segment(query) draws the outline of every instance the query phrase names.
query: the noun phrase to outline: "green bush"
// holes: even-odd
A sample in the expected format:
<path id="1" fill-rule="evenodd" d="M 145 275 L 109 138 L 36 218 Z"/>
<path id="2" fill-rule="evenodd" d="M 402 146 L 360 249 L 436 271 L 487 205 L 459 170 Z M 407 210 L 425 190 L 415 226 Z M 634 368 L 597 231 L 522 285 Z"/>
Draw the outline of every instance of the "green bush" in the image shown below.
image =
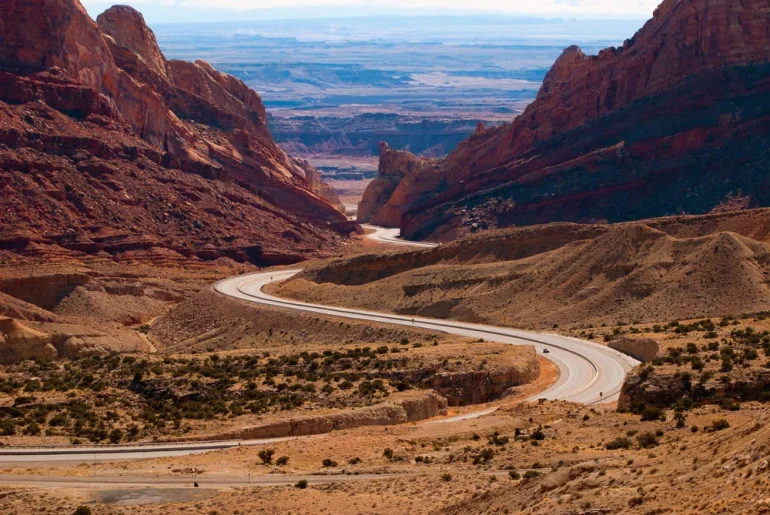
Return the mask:
<path id="1" fill-rule="evenodd" d="M 628 438 L 623 437 L 619 437 L 608 443 L 605 447 L 607 450 L 630 449 L 632 444 Z"/>
<path id="2" fill-rule="evenodd" d="M 725 418 L 719 419 L 713 421 L 710 426 L 708 426 L 711 431 L 716 432 L 724 430 L 729 428 L 730 426 L 729 422 Z"/>
<path id="3" fill-rule="evenodd" d="M 666 421 L 665 413 L 662 409 L 655 407 L 645 407 L 641 415 L 641 421 L 659 421 L 657 420 Z"/>
<path id="4" fill-rule="evenodd" d="M 637 436 L 637 440 L 639 447 L 645 449 L 655 447 L 659 445 L 659 439 L 654 433 L 650 432 L 646 432 L 641 434 Z"/>
<path id="5" fill-rule="evenodd" d="M 295 484 L 295 486 L 296 488 L 303 489 L 307 488 L 308 484 L 308 481 L 304 479 L 299 481 Z"/>
<path id="6" fill-rule="evenodd" d="M 268 465 L 272 463 L 272 459 L 275 452 L 273 449 L 264 449 L 259 451 L 258 455 L 261 460 L 263 464 Z"/>

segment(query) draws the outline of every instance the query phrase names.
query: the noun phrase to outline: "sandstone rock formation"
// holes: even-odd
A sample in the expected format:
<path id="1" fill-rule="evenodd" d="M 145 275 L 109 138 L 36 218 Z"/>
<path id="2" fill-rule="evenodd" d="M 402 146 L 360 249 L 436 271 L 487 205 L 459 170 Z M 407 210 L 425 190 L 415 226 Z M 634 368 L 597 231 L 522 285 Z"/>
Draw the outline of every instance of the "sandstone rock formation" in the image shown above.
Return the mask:
<path id="1" fill-rule="evenodd" d="M 57 349 L 52 345 L 52 337 L 23 325 L 17 321 L 6 317 L 0 317 L 0 363 L 5 364 L 12 363 L 27 359 L 34 359 L 38 358 L 51 359 L 58 357 Z"/>
<path id="2" fill-rule="evenodd" d="M 532 351 L 532 359 L 524 363 L 511 364 L 507 366 L 498 364 L 489 370 L 466 371 L 460 372 L 437 372 L 429 381 L 431 388 L 447 398 L 451 406 L 458 406 L 488 402 L 498 398 L 511 388 L 532 382 L 540 376 L 540 365 Z"/>
<path id="3" fill-rule="evenodd" d="M 408 152 L 392 150 L 383 141 L 380 145 L 380 156 L 378 176 L 367 188 L 358 207 L 357 218 L 359 222 L 388 227 L 399 227 L 401 214 L 421 200 L 436 192 L 443 180 L 440 173 L 440 160 L 417 157 Z"/>
<path id="4" fill-rule="evenodd" d="M 655 360 L 660 350 L 660 346 L 658 342 L 650 338 L 640 338 L 622 337 L 608 343 L 609 347 L 624 353 L 642 362 L 649 362 Z"/>
<path id="5" fill-rule="evenodd" d="M 216 435 L 216 439 L 254 439 L 321 434 L 333 431 L 368 426 L 394 425 L 422 420 L 440 415 L 447 407 L 447 400 L 439 395 L 429 392 L 415 392 L 402 395 L 396 400 L 383 404 L 352 410 L 347 410 L 329 414 L 288 419 L 253 427 L 249 427 L 222 435 Z"/>
<path id="6" fill-rule="evenodd" d="M 112 7 L 93 22 L 77 0 L 37 0 L 29 2 L 10 1 L 0 4 L 0 227 L 0 249 L 28 252 L 41 245 L 77 256 L 105 251 L 111 255 L 138 249 L 167 249 L 185 258 L 213 259 L 223 256 L 265 264 L 295 262 L 304 254 L 317 254 L 340 243 L 340 231 L 356 230 L 322 195 L 332 196 L 308 165 L 288 157 L 273 141 L 267 128 L 265 108 L 258 95 L 237 78 L 218 72 L 205 62 L 167 61 L 140 13 L 129 7 Z M 291 241 L 292 252 L 286 252 L 285 241 Z"/>
<path id="7" fill-rule="evenodd" d="M 738 374 L 724 382 L 721 377 L 712 378 L 704 382 L 690 381 L 683 380 L 682 375 L 677 373 L 660 373 L 656 371 L 644 375 L 639 367 L 628 374 L 621 390 L 618 402 L 618 410 L 630 409 L 633 405 L 643 404 L 663 408 L 670 408 L 680 400 L 686 398 L 699 403 L 720 403 L 724 398 L 743 402 L 756 401 L 766 402 L 768 388 L 770 388 L 770 372 L 760 369 L 752 369 Z"/>
<path id="8" fill-rule="evenodd" d="M 509 125 L 489 129 L 481 128 L 439 164 L 444 185 L 429 198 L 401 211 L 400 226 L 406 237 L 449 239 L 485 227 L 499 227 L 556 221 L 628 220 L 680 213 L 706 213 L 735 197 L 749 197 L 746 206 L 770 206 L 770 188 L 765 171 L 770 158 L 768 142 L 770 73 L 766 58 L 770 50 L 770 0 L 665 0 L 644 27 L 621 47 L 604 49 L 596 56 L 586 56 L 578 47 L 567 48 L 548 74 L 535 101 Z M 409 198 L 409 184 L 398 195 Z M 390 215 L 391 223 L 400 216 Z"/>

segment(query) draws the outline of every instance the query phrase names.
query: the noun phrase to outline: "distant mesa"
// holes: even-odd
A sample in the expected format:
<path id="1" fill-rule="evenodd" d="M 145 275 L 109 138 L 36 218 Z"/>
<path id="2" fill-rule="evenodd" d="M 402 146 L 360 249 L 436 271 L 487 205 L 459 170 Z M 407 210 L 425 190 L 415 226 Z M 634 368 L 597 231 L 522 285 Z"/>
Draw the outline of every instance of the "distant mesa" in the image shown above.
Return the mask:
<path id="1" fill-rule="evenodd" d="M 164 249 L 184 259 L 215 259 L 223 257 L 260 264 L 267 255 L 270 262 L 294 262 L 306 255 L 323 255 L 341 245 L 345 233 L 357 229 L 347 221 L 339 199 L 308 163 L 290 158 L 271 138 L 262 99 L 239 79 L 219 72 L 206 62 L 167 61 L 140 12 L 128 6 L 114 6 L 92 21 L 78 0 L 47 0 L 0 3 L 0 120 L 0 248 L 23 253 L 44 247 L 77 257 L 105 252 L 114 257 L 122 252 L 139 249 Z"/>
<path id="2" fill-rule="evenodd" d="M 683 213 L 700 214 L 731 206 L 743 208 L 770 205 L 769 152 L 770 94 L 770 0 L 665 0 L 640 31 L 620 47 L 606 49 L 591 57 L 573 45 L 565 50 L 548 73 L 535 101 L 510 124 L 477 131 L 443 160 L 426 168 L 415 168 L 411 158 L 400 154 L 396 169 L 389 154 L 380 166 L 380 175 L 367 192 L 358 219 L 378 219 L 400 229 L 409 238 L 451 239 L 480 229 L 561 221 L 623 221 Z"/>

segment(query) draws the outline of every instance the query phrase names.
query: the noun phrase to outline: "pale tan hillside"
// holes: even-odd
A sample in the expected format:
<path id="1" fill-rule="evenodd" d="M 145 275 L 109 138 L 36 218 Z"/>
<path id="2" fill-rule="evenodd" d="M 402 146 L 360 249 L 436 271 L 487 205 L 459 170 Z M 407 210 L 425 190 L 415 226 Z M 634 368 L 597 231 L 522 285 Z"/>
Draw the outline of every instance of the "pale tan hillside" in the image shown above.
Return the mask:
<path id="1" fill-rule="evenodd" d="M 767 513 L 770 506 L 768 491 L 770 450 L 767 443 L 770 438 L 769 416 L 766 410 L 756 415 L 723 432 L 693 433 L 670 439 L 665 449 L 653 449 L 643 456 L 644 450 L 626 461 L 595 460 L 593 464 L 586 463 L 553 473 L 540 481 L 524 481 L 519 484 L 493 490 L 463 501 L 454 506 L 442 508 L 435 513 L 450 514 L 535 513 L 550 514 L 587 513 L 632 513 L 647 514 L 670 513 Z"/>
<path id="2" fill-rule="evenodd" d="M 524 327 L 548 327 L 590 323 L 625 321 L 652 321 L 770 310 L 770 289 L 768 283 L 770 245 L 732 232 L 719 232 L 696 237 L 674 237 L 646 223 L 606 226 L 603 233 L 591 239 L 573 241 L 554 250 L 515 260 L 475 263 L 475 255 L 467 260 L 443 261 L 420 267 L 418 261 L 444 249 L 409 255 L 401 258 L 418 262 L 414 269 L 395 273 L 358 285 L 345 285 L 345 268 L 356 260 L 342 261 L 327 265 L 327 270 L 313 270 L 278 287 L 279 294 L 319 302 L 478 322 L 485 322 Z M 477 238 L 466 242 L 476 248 L 483 239 Z M 327 282 L 335 276 L 340 284 Z"/>

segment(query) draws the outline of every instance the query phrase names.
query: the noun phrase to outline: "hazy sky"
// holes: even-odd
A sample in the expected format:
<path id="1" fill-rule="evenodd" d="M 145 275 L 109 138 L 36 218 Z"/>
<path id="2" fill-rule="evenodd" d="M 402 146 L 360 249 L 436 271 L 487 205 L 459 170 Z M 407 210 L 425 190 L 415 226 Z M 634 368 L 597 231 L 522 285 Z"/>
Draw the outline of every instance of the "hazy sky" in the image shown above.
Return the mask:
<path id="1" fill-rule="evenodd" d="M 649 17 L 661 0 L 257 0 L 128 0 L 108 2 L 101 0 L 81 0 L 93 16 L 115 3 L 131 4 L 144 13 L 147 20 L 153 22 L 241 20 L 245 18 L 295 18 L 327 16 L 364 15 L 385 13 L 396 14 L 443 14 L 471 12 L 480 13 L 498 13 L 578 17 Z"/>

